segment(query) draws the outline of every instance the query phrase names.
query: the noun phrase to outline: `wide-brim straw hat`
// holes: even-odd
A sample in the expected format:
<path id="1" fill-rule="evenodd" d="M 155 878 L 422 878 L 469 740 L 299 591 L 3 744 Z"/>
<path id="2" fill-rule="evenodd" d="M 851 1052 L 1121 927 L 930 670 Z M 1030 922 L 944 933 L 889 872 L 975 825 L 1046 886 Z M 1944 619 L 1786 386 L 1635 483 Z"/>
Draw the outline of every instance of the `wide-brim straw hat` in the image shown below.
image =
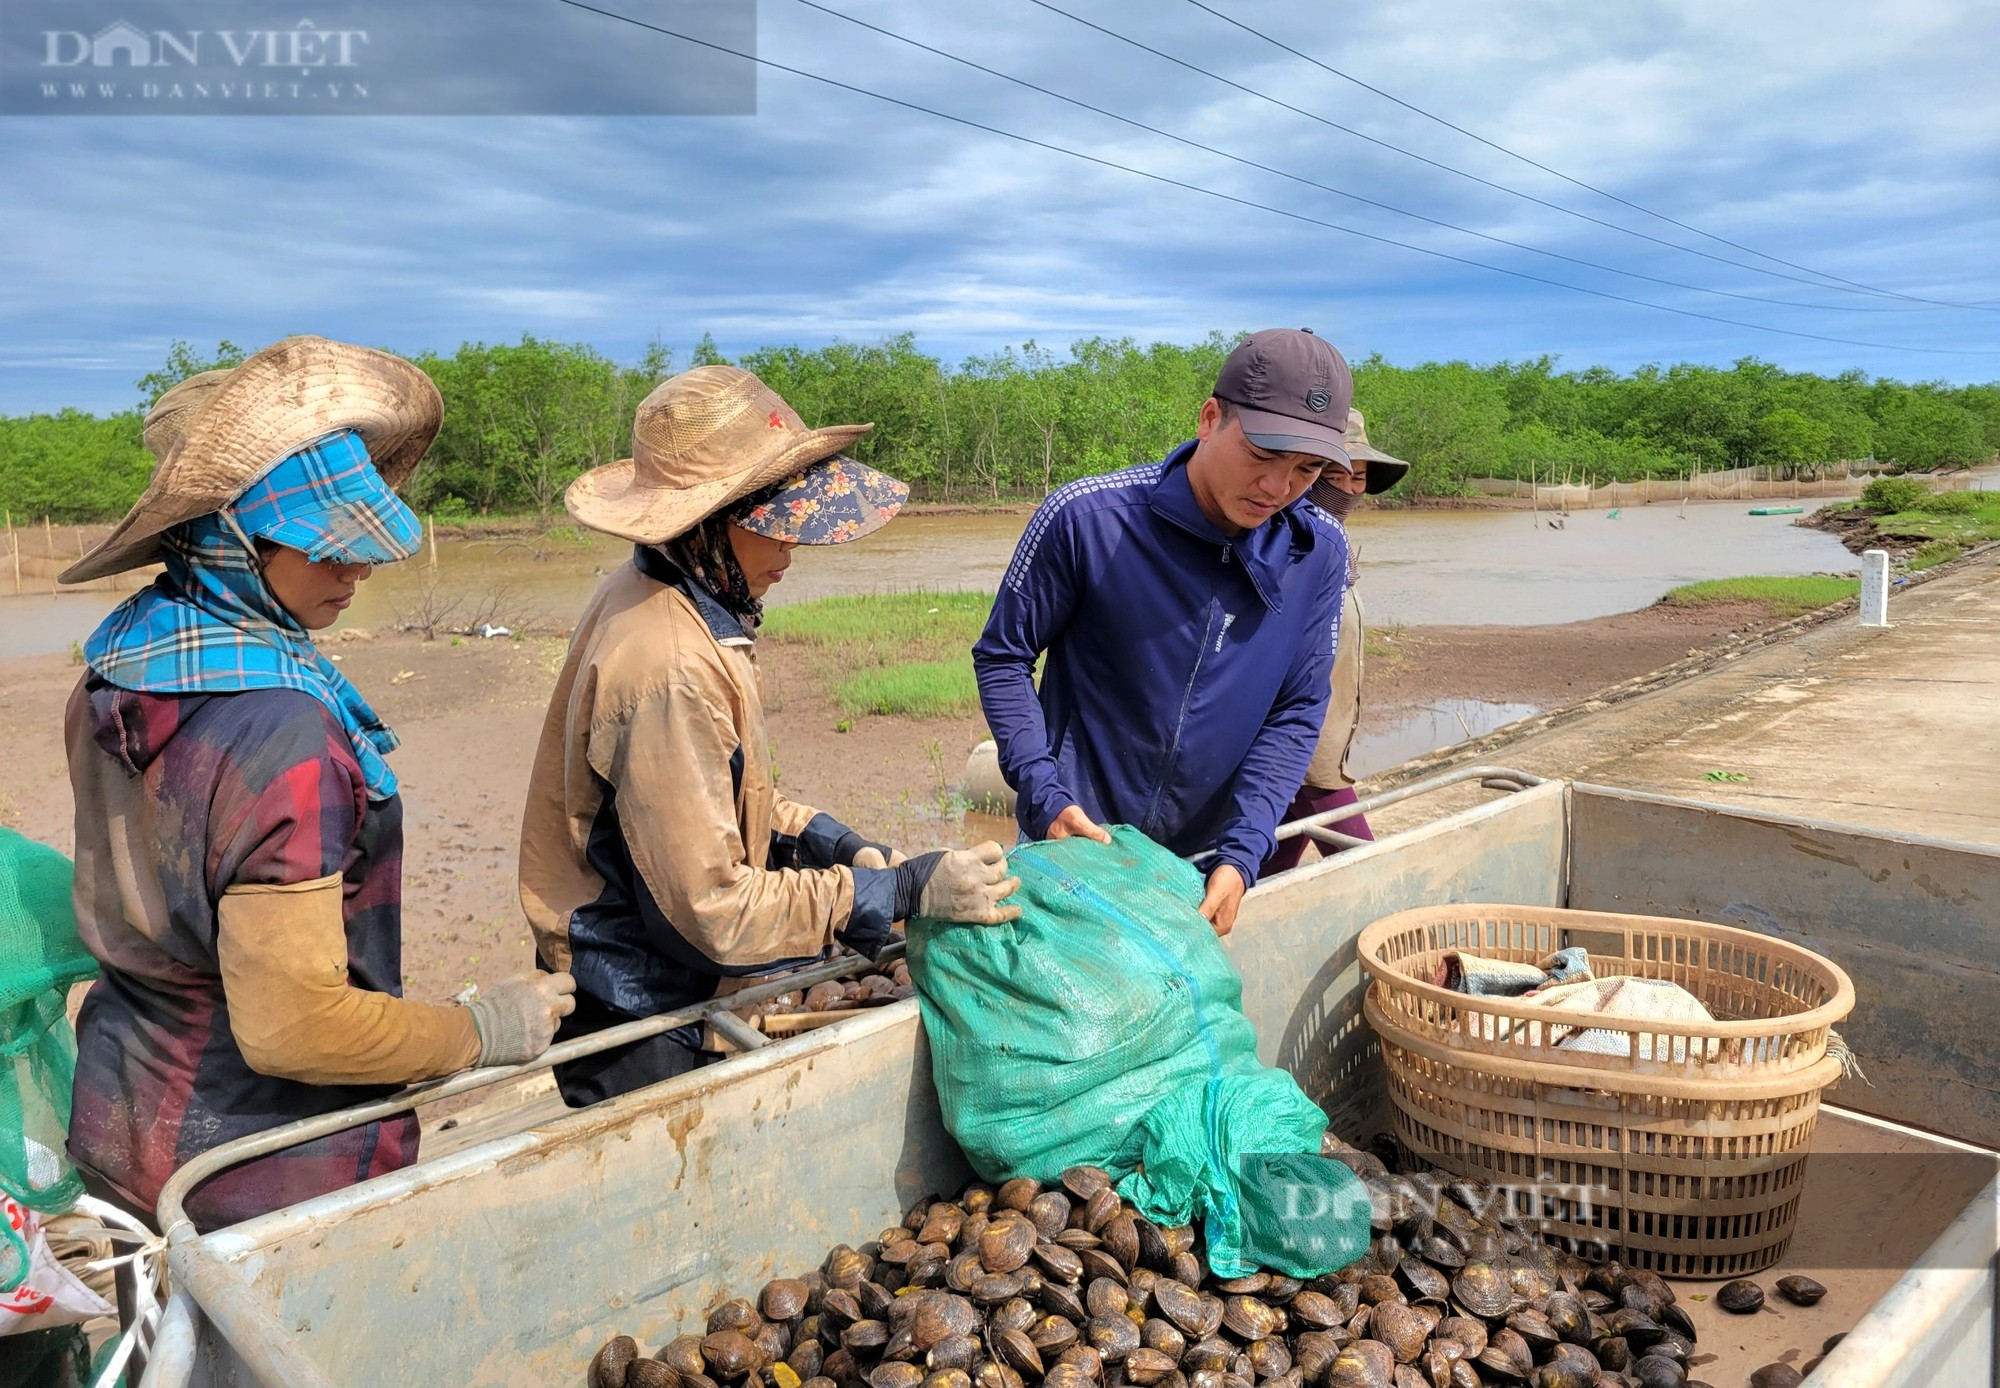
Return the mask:
<path id="1" fill-rule="evenodd" d="M 62 583 L 80 583 L 158 561 L 161 536 L 175 525 L 222 510 L 284 458 L 330 434 L 350 429 L 360 437 L 376 470 L 393 490 L 407 480 L 441 427 L 443 406 L 439 391 L 422 369 L 389 353 L 314 336 L 296 336 L 263 349 L 194 394 L 206 396 L 174 421 L 183 431 L 159 463 L 144 494 L 105 539 L 58 577 Z M 167 438 L 165 418 L 150 436 Z M 153 413 L 169 403 L 164 395 Z"/>
<path id="2" fill-rule="evenodd" d="M 836 425 L 811 430 L 777 393 L 748 371 L 716 364 L 694 368 L 663 381 L 639 406 L 633 427 L 633 457 L 594 469 L 578 477 L 564 493 L 570 515 L 587 527 L 641 544 L 659 544 L 683 534 L 713 514 L 835 455 L 873 428 L 872 424 Z"/>
<path id="3" fill-rule="evenodd" d="M 189 424 L 231 373 L 229 369 L 217 369 L 198 373 L 172 386 L 157 399 L 144 418 L 142 429 L 143 444 L 157 462 L 163 461 L 184 435 Z"/>
<path id="4" fill-rule="evenodd" d="M 1350 407 L 1346 427 L 1346 446 L 1350 458 L 1357 462 L 1365 461 L 1367 474 L 1365 492 L 1371 495 L 1386 491 L 1402 480 L 1412 466 L 1407 462 L 1382 452 L 1368 443 L 1364 418 L 1360 410 Z M 1333 494 L 1336 489 L 1323 479 L 1314 483 L 1307 493 L 1308 499 L 1324 509 L 1334 509 Z M 1339 465 L 1330 463 L 1327 470 Z"/>

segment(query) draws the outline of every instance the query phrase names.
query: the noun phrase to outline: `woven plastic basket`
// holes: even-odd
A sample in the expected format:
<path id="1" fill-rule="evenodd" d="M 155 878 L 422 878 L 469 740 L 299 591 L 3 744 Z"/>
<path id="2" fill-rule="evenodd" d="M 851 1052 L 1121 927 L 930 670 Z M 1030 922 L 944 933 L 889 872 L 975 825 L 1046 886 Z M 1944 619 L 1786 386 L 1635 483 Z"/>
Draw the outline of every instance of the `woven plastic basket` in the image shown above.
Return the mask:
<path id="1" fill-rule="evenodd" d="M 1854 1006 L 1853 984 L 1838 966 L 1800 947 L 1754 932 L 1684 920 L 1506 905 L 1465 904 L 1406 910 L 1371 924 L 1357 942 L 1360 962 L 1374 980 L 1364 1000 L 1365 1015 L 1381 1041 L 1398 1140 L 1421 1161 L 1506 1190 L 1516 1211 L 1571 1247 L 1670 1277 L 1741 1277 L 1778 1261 L 1791 1239 L 1822 1088 L 1841 1075 L 1841 1062 L 1827 1053 L 1829 1032 Z M 1671 980 L 1699 997 L 1717 1022 L 1662 1023 L 1462 994 L 1430 983 L 1447 950 L 1527 964 L 1577 944 L 1587 949 L 1593 974 Z M 1571 1027 L 1623 1039 L 1613 1055 L 1555 1048 Z"/>

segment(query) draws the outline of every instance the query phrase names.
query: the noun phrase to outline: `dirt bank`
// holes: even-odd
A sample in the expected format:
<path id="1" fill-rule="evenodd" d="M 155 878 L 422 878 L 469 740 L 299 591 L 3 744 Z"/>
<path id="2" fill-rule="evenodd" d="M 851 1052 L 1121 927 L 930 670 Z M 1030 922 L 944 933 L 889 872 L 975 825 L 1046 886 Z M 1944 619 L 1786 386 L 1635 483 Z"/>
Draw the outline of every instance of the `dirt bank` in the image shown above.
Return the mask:
<path id="1" fill-rule="evenodd" d="M 1767 624 L 1769 616 L 1762 604 L 1722 604 L 1696 609 L 1658 605 L 1635 612 L 1567 624 L 1524 627 L 1464 626 L 1409 627 L 1371 633 L 1371 653 L 1366 667 L 1368 704 L 1388 708 L 1442 698 L 1462 698 L 1550 707 L 1576 700 L 1612 683 L 1677 660 L 1728 635 Z"/>
<path id="2" fill-rule="evenodd" d="M 435 1000 L 528 966 L 532 953 L 515 897 L 514 859 L 521 803 L 547 697 L 566 649 L 561 639 L 424 641 L 414 636 L 349 634 L 330 649 L 404 740 L 393 760 L 405 791 L 407 820 L 405 965 L 410 996 Z M 1382 651 L 1369 662 L 1368 718 L 1394 721 L 1408 705 L 1455 698 L 1552 706 L 1673 661 L 1762 621 L 1757 609 L 1655 609 L 1561 626 L 1407 628 L 1378 634 Z M 777 776 L 788 795 L 827 810 L 875 837 L 915 850 L 957 839 L 953 793 L 968 750 L 985 732 L 978 717 L 921 721 L 863 718 L 844 734 L 834 730 L 839 717 L 800 650 L 771 645 L 763 659 Z M 72 811 L 60 735 L 63 706 L 79 672 L 66 655 L 0 660 L 0 744 L 10 749 L 0 779 L 0 823 L 69 851 Z"/>
<path id="3" fill-rule="evenodd" d="M 1858 555 L 1870 549 L 1883 549 L 1895 560 L 1903 559 L 1925 542 L 1920 538 L 1886 536 L 1876 526 L 1877 516 L 1871 513 L 1832 507 L 1823 507 L 1793 522 L 1801 527 L 1818 530 L 1835 535 L 1849 551 Z"/>

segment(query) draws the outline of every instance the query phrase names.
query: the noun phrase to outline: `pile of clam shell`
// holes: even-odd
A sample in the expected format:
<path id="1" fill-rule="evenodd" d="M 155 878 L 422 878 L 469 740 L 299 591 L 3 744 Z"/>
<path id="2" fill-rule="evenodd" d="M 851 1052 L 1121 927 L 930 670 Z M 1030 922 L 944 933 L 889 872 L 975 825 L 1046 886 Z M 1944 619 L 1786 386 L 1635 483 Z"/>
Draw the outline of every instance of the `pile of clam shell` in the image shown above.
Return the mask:
<path id="1" fill-rule="evenodd" d="M 1347 1269 L 1308 1281 L 1265 1273 L 1220 1281 L 1210 1274 L 1193 1228 L 1156 1226 L 1119 1199 L 1105 1171 L 1074 1167 L 1053 1187 L 1026 1179 L 969 1185 L 955 1200 L 920 1200 L 900 1226 L 857 1248 L 837 1246 L 817 1271 L 768 1283 L 755 1300 L 729 1300 L 712 1310 L 703 1335 L 683 1335 L 647 1358 L 630 1336 L 615 1337 L 590 1364 L 590 1388 L 1234 1388 L 1474 1388 L 1486 1384 L 1563 1388 L 1682 1388 L 1695 1327 L 1665 1282 L 1651 1273 L 1586 1263 L 1541 1242 L 1513 1220 L 1483 1186 L 1442 1176 L 1393 1175 L 1370 1155 L 1330 1145 L 1370 1189 L 1374 1238 L 1368 1253 Z"/>
<path id="2" fill-rule="evenodd" d="M 914 996 L 907 963 L 899 959 L 881 972 L 867 974 L 859 978 L 822 981 L 805 990 L 792 990 L 748 1009 L 751 1015 L 779 1016 L 794 1013 L 839 1012 L 881 1006 Z"/>

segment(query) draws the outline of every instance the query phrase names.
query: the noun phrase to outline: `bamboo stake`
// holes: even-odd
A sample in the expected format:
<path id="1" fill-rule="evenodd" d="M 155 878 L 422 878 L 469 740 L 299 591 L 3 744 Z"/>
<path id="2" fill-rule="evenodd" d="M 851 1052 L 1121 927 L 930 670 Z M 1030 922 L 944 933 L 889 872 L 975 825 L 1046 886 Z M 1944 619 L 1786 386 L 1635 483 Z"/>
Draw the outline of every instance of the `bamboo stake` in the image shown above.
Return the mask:
<path id="1" fill-rule="evenodd" d="M 19 596 L 22 591 L 22 580 L 18 536 L 11 522 L 11 511 L 6 511 L 5 516 L 6 528 L 13 570 L 15 595 Z"/>
<path id="2" fill-rule="evenodd" d="M 44 520 L 45 530 L 45 553 L 52 562 L 56 554 L 54 546 L 51 517 L 45 514 Z M 52 566 L 50 577 L 50 596 L 57 596 L 58 590 L 54 571 Z"/>
<path id="3" fill-rule="evenodd" d="M 434 517 L 427 517 L 429 531 L 430 567 L 434 572 L 438 566 L 438 553 Z"/>

